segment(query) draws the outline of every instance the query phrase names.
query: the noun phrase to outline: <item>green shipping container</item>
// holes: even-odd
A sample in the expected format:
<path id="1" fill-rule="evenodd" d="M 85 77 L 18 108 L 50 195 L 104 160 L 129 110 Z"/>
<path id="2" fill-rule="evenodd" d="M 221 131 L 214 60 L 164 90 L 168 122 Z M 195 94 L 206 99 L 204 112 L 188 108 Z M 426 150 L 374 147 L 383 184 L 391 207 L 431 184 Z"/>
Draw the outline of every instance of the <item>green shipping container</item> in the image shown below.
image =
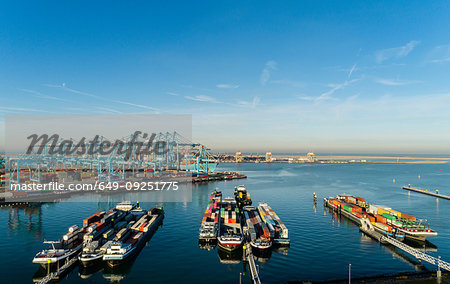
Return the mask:
<path id="1" fill-rule="evenodd" d="M 390 220 L 394 220 L 397 218 L 394 216 L 390 215 L 386 213 L 383 213 L 382 216 Z"/>
<path id="2" fill-rule="evenodd" d="M 343 207 L 345 211 L 352 212 L 352 208 L 350 206 L 344 205 Z"/>

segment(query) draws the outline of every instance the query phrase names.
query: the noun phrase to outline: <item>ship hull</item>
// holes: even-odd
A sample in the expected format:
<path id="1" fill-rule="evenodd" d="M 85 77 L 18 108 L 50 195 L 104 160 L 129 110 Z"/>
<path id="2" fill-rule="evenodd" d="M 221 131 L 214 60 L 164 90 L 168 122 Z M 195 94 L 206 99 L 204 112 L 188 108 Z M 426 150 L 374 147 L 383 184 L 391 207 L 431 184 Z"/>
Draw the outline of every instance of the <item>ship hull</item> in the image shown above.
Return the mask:
<path id="1" fill-rule="evenodd" d="M 103 258 L 103 254 L 99 254 L 101 253 L 97 254 L 92 254 L 88 256 L 81 256 L 80 255 L 79 260 L 83 267 L 91 267 L 98 264 L 102 262 Z"/>
<path id="2" fill-rule="evenodd" d="M 242 240 L 240 241 L 223 241 L 219 239 L 218 245 L 222 248 L 229 251 L 233 251 L 239 249 L 242 245 Z"/>

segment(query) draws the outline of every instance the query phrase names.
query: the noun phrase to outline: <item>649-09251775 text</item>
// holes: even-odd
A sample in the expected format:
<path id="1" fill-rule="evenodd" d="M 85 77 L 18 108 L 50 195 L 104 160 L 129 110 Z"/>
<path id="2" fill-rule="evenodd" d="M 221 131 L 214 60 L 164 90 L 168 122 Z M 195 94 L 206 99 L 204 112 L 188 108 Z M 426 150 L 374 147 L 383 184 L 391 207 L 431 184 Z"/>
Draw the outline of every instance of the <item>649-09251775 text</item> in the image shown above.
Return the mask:
<path id="1" fill-rule="evenodd" d="M 145 181 L 139 182 L 138 181 L 132 182 L 101 182 L 97 181 L 94 183 L 74 183 L 66 184 L 57 182 L 43 183 L 15 184 L 10 184 L 10 190 L 13 191 L 84 191 L 113 191 L 117 190 L 138 191 L 177 191 L 179 187 L 178 182 L 174 181 L 169 181 L 149 182 Z"/>

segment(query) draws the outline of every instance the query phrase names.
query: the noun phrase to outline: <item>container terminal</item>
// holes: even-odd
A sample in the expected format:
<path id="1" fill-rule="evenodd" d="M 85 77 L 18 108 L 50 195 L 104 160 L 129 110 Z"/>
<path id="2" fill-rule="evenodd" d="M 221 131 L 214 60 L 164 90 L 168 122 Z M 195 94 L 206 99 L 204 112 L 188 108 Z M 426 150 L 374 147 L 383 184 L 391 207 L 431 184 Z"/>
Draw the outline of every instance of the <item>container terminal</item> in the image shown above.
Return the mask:
<path id="1" fill-rule="evenodd" d="M 159 133 L 153 143 L 163 143 L 167 148 L 165 152 L 160 154 L 153 153 L 134 155 L 127 157 L 123 154 L 101 155 L 97 153 L 93 155 L 82 154 L 69 156 L 60 154 L 38 153 L 37 148 L 29 154 L 22 154 L 2 156 L 1 163 L 1 173 L 2 187 L 0 191 L 0 205 L 15 204 L 19 202 L 33 202 L 45 200 L 51 201 L 68 197 L 81 191 L 67 191 L 57 192 L 53 190 L 47 190 L 37 191 L 11 190 L 10 185 L 31 185 L 55 183 L 61 184 L 66 186 L 70 184 L 79 183 L 94 185 L 98 182 L 105 182 L 123 184 L 129 181 L 168 181 L 180 183 L 199 183 L 238 179 L 243 179 L 247 176 L 238 172 L 220 171 L 216 170 L 219 160 L 212 154 L 206 146 L 189 141 L 177 133 Z M 144 142 L 143 137 L 138 136 L 136 142 Z"/>
<path id="2" fill-rule="evenodd" d="M 44 241 L 44 244 L 50 245 L 50 247 L 39 252 L 34 257 L 32 262 L 41 265 L 47 274 L 44 277 L 33 280 L 38 283 L 46 283 L 58 279 L 70 271 L 75 264 L 80 262 L 82 266 L 87 267 L 99 266 L 104 262 L 111 267 L 115 267 L 123 264 L 135 258 L 147 241 L 162 223 L 164 216 L 164 210 L 160 207 L 155 207 L 148 211 L 140 208 L 139 203 L 135 204 L 128 202 L 123 202 L 116 205 L 116 207 L 106 212 L 102 211 L 93 214 L 83 220 L 83 226 L 74 225 L 69 228 L 67 233 L 63 235 L 62 239 L 58 241 Z"/>

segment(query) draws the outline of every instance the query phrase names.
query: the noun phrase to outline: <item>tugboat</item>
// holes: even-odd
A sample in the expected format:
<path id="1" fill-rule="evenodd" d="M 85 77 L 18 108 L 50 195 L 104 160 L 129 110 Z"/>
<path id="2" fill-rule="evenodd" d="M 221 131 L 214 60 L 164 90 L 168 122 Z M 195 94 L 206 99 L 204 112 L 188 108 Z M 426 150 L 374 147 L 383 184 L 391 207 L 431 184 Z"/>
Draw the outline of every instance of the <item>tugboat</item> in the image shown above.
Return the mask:
<path id="1" fill-rule="evenodd" d="M 164 210 L 160 207 L 156 207 L 148 211 L 141 209 L 134 209 L 130 211 L 135 215 L 136 220 L 128 230 L 125 228 L 117 233 L 115 239 L 111 242 L 109 244 L 105 254 L 103 256 L 103 260 L 106 261 L 107 265 L 112 268 L 123 264 L 137 256 L 149 238 L 156 230 L 161 223 L 164 217 Z"/>
<path id="2" fill-rule="evenodd" d="M 240 213 L 235 200 L 232 197 L 228 197 L 223 200 L 221 204 L 220 217 L 220 225 L 218 241 L 219 246 L 224 249 L 229 250 L 234 250 L 241 247 L 243 242 L 243 238 L 241 225 L 240 218 Z"/>
<path id="3" fill-rule="evenodd" d="M 240 185 L 236 187 L 235 186 L 234 195 L 235 199 L 238 206 L 241 210 L 244 206 L 248 206 L 252 205 L 252 201 L 250 197 L 250 193 L 248 193 L 244 185 Z"/>

